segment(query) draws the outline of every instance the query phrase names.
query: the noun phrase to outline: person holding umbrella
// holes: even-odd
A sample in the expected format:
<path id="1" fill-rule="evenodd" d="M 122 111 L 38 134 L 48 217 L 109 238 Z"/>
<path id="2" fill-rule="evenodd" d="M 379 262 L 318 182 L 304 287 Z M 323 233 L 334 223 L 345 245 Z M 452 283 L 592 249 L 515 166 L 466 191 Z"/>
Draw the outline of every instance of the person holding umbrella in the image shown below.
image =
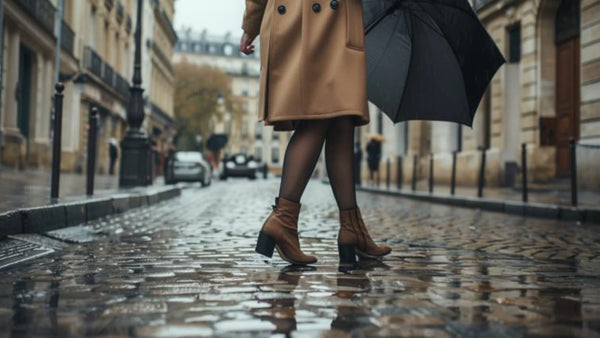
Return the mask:
<path id="1" fill-rule="evenodd" d="M 283 2 L 270 0 L 247 0 L 242 26 L 244 33 L 240 43 L 240 51 L 246 54 L 255 53 L 254 40 L 260 34 L 261 73 L 259 105 L 259 120 L 274 127 L 275 131 L 293 130 L 284 157 L 280 189 L 271 213 L 265 221 L 259 234 L 256 251 L 271 258 L 275 248 L 283 259 L 293 264 L 311 264 L 317 262 L 317 258 L 303 253 L 299 244 L 297 224 L 301 205 L 300 199 L 311 176 L 324 143 L 327 170 L 339 211 L 340 227 L 338 237 L 339 254 L 341 262 L 354 262 L 357 254 L 364 257 L 379 258 L 392 252 L 389 246 L 375 244 L 368 231 L 356 202 L 353 167 L 354 127 L 369 124 L 366 87 L 366 63 L 362 0 L 344 0 L 316 1 L 296 0 Z"/>
<path id="2" fill-rule="evenodd" d="M 380 258 L 392 252 L 389 246 L 376 244 L 369 234 L 356 201 L 353 167 L 354 127 L 369 124 L 367 96 L 394 120 L 419 119 L 438 119 L 469 123 L 489 81 L 501 63 L 490 43 L 495 47 L 466 0 L 341 0 L 319 1 L 297 0 L 284 2 L 271 0 L 247 0 L 242 26 L 244 31 L 239 48 L 243 54 L 255 53 L 253 42 L 260 34 L 261 62 L 259 110 L 259 120 L 279 131 L 293 130 L 284 157 L 280 189 L 271 213 L 263 223 L 255 249 L 258 253 L 271 257 L 275 249 L 285 261 L 303 265 L 316 263 L 317 257 L 306 255 L 300 248 L 297 226 L 300 208 L 300 199 L 316 164 L 324 143 L 326 167 L 339 211 L 338 253 L 341 263 L 355 263 L 357 255 L 362 258 Z"/>

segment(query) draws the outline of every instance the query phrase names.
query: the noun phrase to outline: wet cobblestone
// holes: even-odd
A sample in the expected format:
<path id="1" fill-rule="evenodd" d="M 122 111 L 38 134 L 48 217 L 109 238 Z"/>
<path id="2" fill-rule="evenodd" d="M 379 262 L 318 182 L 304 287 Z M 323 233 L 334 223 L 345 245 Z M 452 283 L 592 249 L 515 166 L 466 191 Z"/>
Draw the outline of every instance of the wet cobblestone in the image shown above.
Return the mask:
<path id="1" fill-rule="evenodd" d="M 258 231 L 269 211 L 278 187 L 278 180 L 260 181 L 231 180 L 203 189 L 193 187 L 185 190 L 182 197 L 150 208 L 138 209 L 91 224 L 85 229 L 72 229 L 52 236 L 68 241 L 69 245 L 53 254 L 0 271 L 0 336 L 81 336 L 104 337 L 129 336 L 149 337 L 202 336 L 250 337 L 277 336 L 310 337 L 449 337 L 600 336 L 600 233 L 597 227 L 526 218 L 430 204 L 359 192 L 359 202 L 366 223 L 374 237 L 393 247 L 393 253 L 382 261 L 363 261 L 353 267 L 339 267 L 337 259 L 336 242 L 338 213 L 329 187 L 316 181 L 311 182 L 304 197 L 299 226 L 303 250 L 320 258 L 316 265 L 302 268 L 289 266 L 276 255 L 268 262 L 253 252 Z"/>

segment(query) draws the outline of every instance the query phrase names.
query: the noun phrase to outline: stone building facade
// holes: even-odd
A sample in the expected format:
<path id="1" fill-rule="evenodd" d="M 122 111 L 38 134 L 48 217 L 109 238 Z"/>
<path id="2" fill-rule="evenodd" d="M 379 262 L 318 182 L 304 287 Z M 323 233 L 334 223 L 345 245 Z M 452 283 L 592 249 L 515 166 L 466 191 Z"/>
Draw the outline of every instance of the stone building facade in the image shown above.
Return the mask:
<path id="1" fill-rule="evenodd" d="M 92 106 L 98 108 L 100 114 L 97 144 L 97 172 L 108 173 L 108 146 L 110 137 L 121 141 L 127 128 L 126 117 L 130 80 L 133 73 L 134 35 L 137 0 L 88 0 L 74 1 L 64 0 L 64 22 L 62 26 L 62 47 L 60 67 L 60 81 L 65 82 L 65 91 L 62 130 L 62 170 L 80 172 L 85 170 L 87 152 L 88 118 Z M 0 127 L 2 134 L 2 146 L 1 161 L 5 166 L 22 168 L 49 168 L 51 160 L 51 118 L 54 75 L 54 60 L 56 40 L 53 25 L 58 0 L 4 0 L 4 28 L 2 96 Z M 156 104 L 167 117 L 165 125 L 172 124 L 173 83 L 171 70 L 169 81 L 170 58 L 169 41 L 172 49 L 174 42 L 174 33 L 170 25 L 173 15 L 173 0 L 144 0 L 145 13 L 143 55 L 144 84 L 148 98 L 146 128 L 152 134 L 152 103 Z M 166 72 L 165 79 L 155 91 L 160 94 L 153 96 L 153 90 L 148 88 L 155 73 Z M 166 55 L 156 61 L 154 55 L 165 50 Z M 167 38 L 159 36 L 162 31 Z"/>
<path id="2" fill-rule="evenodd" d="M 54 68 L 56 41 L 54 32 L 55 18 L 55 2 L 47 1 L 29 1 L 5 0 L 3 11 L 4 17 L 2 53 L 3 57 L 2 88 L 0 111 L 0 129 L 1 133 L 0 148 L 1 162 L 15 168 L 23 168 L 27 166 L 48 166 L 51 160 L 50 153 L 50 112 L 52 108 L 51 98 L 53 94 Z M 66 6 L 62 27 L 63 38 L 60 65 L 60 74 L 71 75 L 78 73 L 79 57 L 74 34 L 72 27 L 75 17 L 70 6 Z M 64 93 L 70 100 L 75 95 L 70 88 Z"/>
<path id="3" fill-rule="evenodd" d="M 520 181 L 521 147 L 525 144 L 530 179 L 540 183 L 570 176 L 570 160 L 569 138 L 577 139 L 578 173 L 580 182 L 587 187 L 600 187 L 600 150 L 585 146 L 600 143 L 600 0 L 475 0 L 473 4 L 477 14 L 507 60 L 507 64 L 498 71 L 480 105 L 472 128 L 444 122 L 411 121 L 394 125 L 375 107 L 371 107 L 372 123 L 356 133 L 364 146 L 370 133 L 381 132 L 387 139 L 383 145 L 383 164 L 389 159 L 391 167 L 391 179 L 394 183 L 398 172 L 397 165 L 401 163 L 405 183 L 409 183 L 412 177 L 414 159 L 416 155 L 418 179 L 428 178 L 430 156 L 434 157 L 434 177 L 436 183 L 446 184 L 450 182 L 453 152 L 457 152 L 457 184 L 472 185 L 477 184 L 483 149 L 486 153 L 485 182 L 487 186 L 511 186 Z M 386 169 L 382 166 L 382 173 L 385 180 Z"/>
<path id="4" fill-rule="evenodd" d="M 143 88 L 145 89 L 146 113 L 145 127 L 151 136 L 155 144 L 157 168 L 156 172 L 160 174 L 175 133 L 174 124 L 174 112 L 175 76 L 172 61 L 175 44 L 178 38 L 172 24 L 174 17 L 174 0 L 152 0 L 147 2 L 144 12 L 144 36 L 142 40 L 146 51 L 143 55 Z"/>
<path id="5" fill-rule="evenodd" d="M 264 126 L 262 122 L 258 122 L 258 110 L 260 59 L 258 53 L 249 56 L 241 54 L 238 49 L 239 39 L 229 36 L 210 36 L 205 32 L 198 34 L 187 32 L 180 32 L 180 39 L 177 44 L 174 63 L 183 62 L 199 65 L 205 65 L 217 68 L 229 75 L 231 79 L 231 93 L 242 101 L 243 109 L 243 115 L 240 120 L 232 118 L 231 114 L 226 111 L 224 121 L 213 121 L 212 131 L 216 134 L 227 134 L 229 139 L 223 153 L 231 154 L 240 152 L 252 155 L 268 165 L 269 171 L 276 174 L 280 174 L 285 148 L 291 132 L 274 132 L 272 127 Z"/>

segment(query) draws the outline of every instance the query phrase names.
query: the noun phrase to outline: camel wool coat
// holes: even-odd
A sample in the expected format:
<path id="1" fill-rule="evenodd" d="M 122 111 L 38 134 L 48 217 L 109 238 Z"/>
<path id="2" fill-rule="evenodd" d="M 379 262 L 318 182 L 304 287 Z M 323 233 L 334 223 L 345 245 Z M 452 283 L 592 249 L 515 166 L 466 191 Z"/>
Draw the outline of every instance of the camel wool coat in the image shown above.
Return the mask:
<path id="1" fill-rule="evenodd" d="M 276 131 L 294 130 L 298 120 L 330 118 L 345 115 L 352 115 L 355 127 L 369 123 L 366 87 L 366 60 L 365 55 L 362 0 L 247 0 L 242 26 L 243 30 L 251 36 L 260 35 L 260 53 L 261 63 L 259 109 L 259 121 L 264 121 L 265 125 L 273 125 Z"/>

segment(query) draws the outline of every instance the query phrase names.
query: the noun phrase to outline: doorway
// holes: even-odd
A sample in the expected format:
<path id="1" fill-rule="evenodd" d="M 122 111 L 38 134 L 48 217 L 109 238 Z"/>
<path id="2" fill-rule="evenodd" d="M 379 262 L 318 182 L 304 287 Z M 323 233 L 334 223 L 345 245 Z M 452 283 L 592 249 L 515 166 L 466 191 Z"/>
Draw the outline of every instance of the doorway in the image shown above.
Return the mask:
<path id="1" fill-rule="evenodd" d="M 558 177 L 568 176 L 570 172 L 570 153 L 569 142 L 570 138 L 578 139 L 580 120 L 579 114 L 580 104 L 580 0 L 562 0 L 557 12 L 555 40 L 556 48 L 556 93 L 555 97 L 556 111 L 556 168 Z"/>

